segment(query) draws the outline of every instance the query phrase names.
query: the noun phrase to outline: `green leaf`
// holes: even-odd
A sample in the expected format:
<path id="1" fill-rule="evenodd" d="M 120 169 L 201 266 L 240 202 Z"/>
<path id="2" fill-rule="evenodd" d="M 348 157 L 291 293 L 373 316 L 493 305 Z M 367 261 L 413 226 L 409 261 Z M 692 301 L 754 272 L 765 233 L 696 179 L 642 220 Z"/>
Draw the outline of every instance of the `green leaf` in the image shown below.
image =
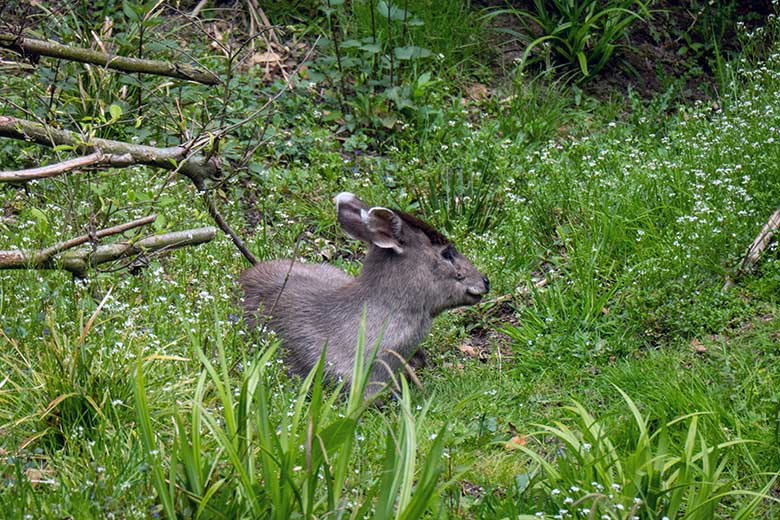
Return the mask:
<path id="1" fill-rule="evenodd" d="M 32 207 L 30 210 L 31 213 L 38 226 L 45 228 L 45 229 L 49 227 L 49 222 L 47 217 L 45 213 L 38 209 L 39 208 Z"/>
<path id="2" fill-rule="evenodd" d="M 160 231 L 166 228 L 168 221 L 168 220 L 164 214 L 160 214 L 157 218 L 153 223 L 153 226 L 156 231 Z"/>
<path id="3" fill-rule="evenodd" d="M 108 109 L 110 114 L 113 121 L 120 119 L 123 114 L 123 110 L 122 110 L 121 106 L 120 106 L 116 104 L 111 104 Z"/>
<path id="4" fill-rule="evenodd" d="M 522 494 L 527 488 L 531 481 L 531 475 L 528 473 L 522 473 L 515 476 L 515 481 L 516 489 L 518 494 Z"/>
<path id="5" fill-rule="evenodd" d="M 361 45 L 360 49 L 364 51 L 369 54 L 376 54 L 380 52 L 381 52 L 381 47 L 379 44 L 373 43 L 369 43 Z"/>
<path id="6" fill-rule="evenodd" d="M 402 21 L 406 18 L 408 13 L 404 9 L 394 6 L 383 0 L 380 0 L 377 4 L 376 11 L 382 16 L 391 20 L 398 21 Z"/>
<path id="7" fill-rule="evenodd" d="M 584 53 L 581 51 L 577 53 L 577 58 L 579 62 L 580 68 L 584 76 L 589 76 L 588 66 L 587 62 L 587 58 Z"/>
<path id="8" fill-rule="evenodd" d="M 417 46 L 412 45 L 410 46 L 397 47 L 394 49 L 394 53 L 397 59 L 402 60 L 408 60 L 418 58 L 423 58 L 431 56 L 431 51 L 425 48 Z"/>
<path id="9" fill-rule="evenodd" d="M 143 6 L 134 4 L 125 0 L 122 5 L 122 9 L 126 17 L 131 21 L 136 22 L 140 22 L 143 18 Z"/>

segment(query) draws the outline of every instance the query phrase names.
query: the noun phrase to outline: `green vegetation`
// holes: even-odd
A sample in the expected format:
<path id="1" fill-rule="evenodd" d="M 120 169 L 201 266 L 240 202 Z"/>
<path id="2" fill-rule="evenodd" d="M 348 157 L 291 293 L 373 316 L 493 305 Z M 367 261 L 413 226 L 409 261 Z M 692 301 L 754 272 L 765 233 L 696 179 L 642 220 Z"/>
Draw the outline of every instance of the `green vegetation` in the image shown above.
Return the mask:
<path id="1" fill-rule="evenodd" d="M 417 373 L 423 388 L 406 386 L 380 409 L 362 403 L 359 383 L 349 396 L 323 384 L 320 369 L 303 380 L 287 376 L 278 340 L 269 332 L 248 332 L 240 316 L 236 278 L 248 264 L 225 234 L 207 244 L 100 269 L 82 281 L 60 271 L 0 270 L 0 518 L 615 518 L 774 518 L 779 515 L 777 473 L 780 457 L 780 255 L 775 238 L 752 271 L 736 273 L 736 266 L 780 200 L 780 24 L 773 14 L 762 28 L 739 31 L 739 49 L 714 44 L 711 98 L 683 103 L 683 86 L 670 76 L 656 95 L 644 100 L 633 89 L 601 98 L 561 79 L 528 79 L 521 69 L 497 65 L 491 16 L 459 2 L 331 2 L 277 5 L 266 14 L 284 19 L 286 38 L 318 47 L 290 90 L 280 70 L 249 64 L 240 33 L 223 35 L 225 12 L 204 11 L 204 30 L 178 22 L 174 12 L 124 4 L 99 12 L 80 4 L 49 25 L 29 15 L 29 29 L 74 45 L 110 40 L 118 53 L 177 60 L 181 42 L 202 64 L 231 74 L 226 90 L 148 76 L 138 77 L 46 58 L 30 69 L 0 65 L 0 114 L 49 122 L 93 136 L 165 146 L 239 122 L 275 96 L 260 119 L 201 146 L 226 160 L 229 176 L 208 187 L 217 207 L 260 259 L 296 257 L 358 271 L 360 246 L 339 230 L 331 197 L 341 191 L 419 214 L 446 233 L 491 281 L 495 292 L 484 304 L 440 316 L 425 344 L 431 363 Z M 156 167 L 84 171 L 18 185 L 0 184 L 0 250 L 36 248 L 155 212 L 154 233 L 211 224 L 209 213 L 190 181 Z M 9 171 L 72 158 L 74 151 L 0 138 L 0 164 Z M 588 86 L 597 80 L 599 59 L 587 57 Z M 730 32 L 702 10 L 712 35 Z M 223 47 L 208 44 L 215 30 Z"/>
<path id="2" fill-rule="evenodd" d="M 515 16 L 523 25 L 523 31 L 503 29 L 524 43 L 525 47 L 521 60 L 521 68 L 528 60 L 533 51 L 539 56 L 534 60 L 544 62 L 548 69 L 557 65 L 561 65 L 576 69 L 583 79 L 599 73 L 609 62 L 619 45 L 626 41 L 630 25 L 650 15 L 645 4 L 638 0 L 612 0 L 607 2 L 567 0 L 550 1 L 534 0 L 532 10 L 513 8 L 495 10 L 490 13 L 491 17 L 504 14 Z M 536 27 L 542 31 L 540 35 L 535 34 Z M 537 47 L 543 47 L 541 53 Z"/>

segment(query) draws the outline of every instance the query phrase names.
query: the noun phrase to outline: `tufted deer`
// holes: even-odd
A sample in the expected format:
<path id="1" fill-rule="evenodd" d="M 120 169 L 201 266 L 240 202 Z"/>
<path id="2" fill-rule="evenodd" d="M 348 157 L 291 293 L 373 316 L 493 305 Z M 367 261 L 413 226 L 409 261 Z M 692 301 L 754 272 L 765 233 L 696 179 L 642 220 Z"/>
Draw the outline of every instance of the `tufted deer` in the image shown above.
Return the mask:
<path id="1" fill-rule="evenodd" d="M 240 282 L 245 294 L 243 304 L 249 325 L 254 326 L 258 318 L 267 320 L 268 326 L 280 335 L 291 371 L 304 375 L 310 371 L 319 359 L 323 345 L 327 344 L 325 371 L 329 378 L 350 380 L 354 362 L 359 328 L 364 309 L 366 314 L 365 343 L 368 352 L 381 335 L 377 358 L 369 378 L 372 389 L 366 392 L 370 395 L 379 390 L 378 386 L 392 379 L 389 371 L 395 371 L 416 352 L 419 344 L 429 330 L 434 317 L 447 309 L 477 303 L 489 289 L 489 281 L 444 236 L 429 225 L 406 213 L 381 207 L 370 207 L 350 193 L 342 192 L 335 197 L 338 220 L 349 236 L 369 244 L 361 274 L 355 278 L 328 264 L 307 264 L 286 260 L 277 260 L 260 263 L 241 273 Z"/>

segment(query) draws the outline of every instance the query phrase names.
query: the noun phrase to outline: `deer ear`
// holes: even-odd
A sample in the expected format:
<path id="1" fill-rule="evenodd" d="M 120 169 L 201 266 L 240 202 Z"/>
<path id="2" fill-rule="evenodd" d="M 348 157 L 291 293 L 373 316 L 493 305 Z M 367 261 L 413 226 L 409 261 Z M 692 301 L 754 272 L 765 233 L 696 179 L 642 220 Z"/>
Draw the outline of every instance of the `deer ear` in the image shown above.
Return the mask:
<path id="1" fill-rule="evenodd" d="M 395 252 L 399 254 L 403 253 L 401 236 L 402 234 L 403 222 L 399 216 L 391 210 L 383 207 L 373 207 L 367 212 L 363 213 L 363 220 L 370 234 L 370 242 L 379 247 L 387 249 L 392 248 Z"/>
<path id="2" fill-rule="evenodd" d="M 334 199 L 337 210 L 337 216 L 340 223 L 345 232 L 355 239 L 370 243 L 372 240 L 362 215 L 368 211 L 369 207 L 353 194 L 348 192 L 341 192 Z"/>

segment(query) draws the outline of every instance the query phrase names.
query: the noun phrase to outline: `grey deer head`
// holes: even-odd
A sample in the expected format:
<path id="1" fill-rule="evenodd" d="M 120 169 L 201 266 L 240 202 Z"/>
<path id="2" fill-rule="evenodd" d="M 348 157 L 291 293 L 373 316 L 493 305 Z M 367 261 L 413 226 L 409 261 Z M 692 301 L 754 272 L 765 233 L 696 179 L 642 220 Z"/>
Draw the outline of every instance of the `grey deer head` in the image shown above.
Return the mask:
<path id="1" fill-rule="evenodd" d="M 349 235 L 370 245 L 360 278 L 366 287 L 387 290 L 399 297 L 399 306 L 408 306 L 412 297 L 420 298 L 416 303 L 433 317 L 447 309 L 477 303 L 489 289 L 489 280 L 461 254 L 447 238 L 428 224 L 407 213 L 382 207 L 370 207 L 351 193 L 343 192 L 335 197 L 338 219 L 344 229 Z"/>

